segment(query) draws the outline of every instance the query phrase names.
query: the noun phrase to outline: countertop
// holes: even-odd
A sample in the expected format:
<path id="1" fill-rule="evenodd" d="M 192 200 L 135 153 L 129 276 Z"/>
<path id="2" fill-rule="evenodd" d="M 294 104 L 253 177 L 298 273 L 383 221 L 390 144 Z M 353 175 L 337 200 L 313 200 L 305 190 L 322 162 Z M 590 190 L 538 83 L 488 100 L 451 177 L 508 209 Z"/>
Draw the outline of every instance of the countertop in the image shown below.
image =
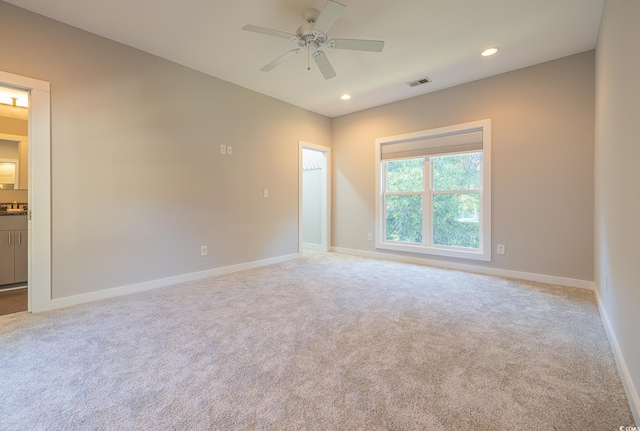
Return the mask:
<path id="1" fill-rule="evenodd" d="M 5 211 L 0 211 L 0 216 L 12 216 L 23 215 L 27 215 L 28 213 L 28 211 L 11 212 Z"/>

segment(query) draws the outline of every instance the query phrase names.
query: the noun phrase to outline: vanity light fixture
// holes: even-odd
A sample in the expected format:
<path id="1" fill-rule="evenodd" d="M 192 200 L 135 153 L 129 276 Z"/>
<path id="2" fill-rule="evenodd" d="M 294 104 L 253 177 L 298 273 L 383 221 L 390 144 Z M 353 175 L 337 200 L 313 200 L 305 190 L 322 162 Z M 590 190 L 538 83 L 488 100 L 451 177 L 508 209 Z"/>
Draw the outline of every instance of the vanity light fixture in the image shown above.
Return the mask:
<path id="1" fill-rule="evenodd" d="M 27 108 L 28 106 L 28 93 L 19 91 L 9 90 L 11 89 L 0 88 L 0 103 L 11 106 Z"/>
<path id="2" fill-rule="evenodd" d="M 499 49 L 500 48 L 495 47 L 491 47 L 486 49 L 481 52 L 481 55 L 485 57 L 493 55 L 497 53 Z"/>
<path id="3" fill-rule="evenodd" d="M 341 96 L 341 99 L 344 100 L 348 100 L 352 97 L 348 94 L 345 94 Z"/>
<path id="4" fill-rule="evenodd" d="M 24 108 L 28 108 L 28 97 L 23 98 L 14 99 L 15 101 L 15 106 L 21 107 Z"/>

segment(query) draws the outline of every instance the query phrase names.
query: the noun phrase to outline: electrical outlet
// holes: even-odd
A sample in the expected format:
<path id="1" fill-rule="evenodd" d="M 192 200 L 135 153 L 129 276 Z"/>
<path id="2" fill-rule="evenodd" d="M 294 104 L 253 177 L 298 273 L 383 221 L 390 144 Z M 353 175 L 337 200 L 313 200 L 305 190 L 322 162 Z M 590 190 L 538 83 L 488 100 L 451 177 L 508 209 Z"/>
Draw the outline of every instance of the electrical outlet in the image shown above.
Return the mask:
<path id="1" fill-rule="evenodd" d="M 497 247 L 497 251 L 496 251 L 498 255 L 505 255 L 506 249 L 505 245 L 501 244 L 498 244 Z"/>
<path id="2" fill-rule="evenodd" d="M 227 146 L 225 145 L 220 145 L 220 154 L 225 155 L 227 154 Z"/>
<path id="3" fill-rule="evenodd" d="M 206 256 L 208 254 L 208 250 L 206 245 L 202 245 L 204 246 L 201 246 L 201 256 Z"/>
<path id="4" fill-rule="evenodd" d="M 373 241 L 373 237 L 372 233 L 368 233 L 367 236 L 368 241 Z"/>
<path id="5" fill-rule="evenodd" d="M 264 189 L 263 192 L 263 196 L 264 198 L 268 198 L 269 196 L 269 191 L 268 189 Z"/>
<path id="6" fill-rule="evenodd" d="M 232 155 L 232 146 L 228 145 L 227 145 L 226 150 L 227 151 L 226 154 L 228 155 Z"/>

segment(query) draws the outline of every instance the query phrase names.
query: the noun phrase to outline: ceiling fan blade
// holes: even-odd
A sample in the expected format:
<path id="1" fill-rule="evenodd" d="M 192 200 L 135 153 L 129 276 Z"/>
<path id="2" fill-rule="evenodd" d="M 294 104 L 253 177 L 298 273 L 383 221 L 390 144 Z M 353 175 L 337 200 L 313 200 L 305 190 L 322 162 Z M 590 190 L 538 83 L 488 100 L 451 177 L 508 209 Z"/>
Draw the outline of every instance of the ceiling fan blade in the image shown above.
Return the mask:
<path id="1" fill-rule="evenodd" d="M 276 67 L 277 66 L 283 63 L 289 59 L 293 57 L 301 51 L 301 48 L 300 48 L 289 51 L 271 62 L 260 69 L 262 71 L 266 71 L 264 72 L 270 71 Z"/>
<path id="2" fill-rule="evenodd" d="M 249 31 L 262 34 L 283 38 L 289 40 L 296 37 L 296 35 L 280 31 L 258 26 L 252 25 L 245 25 L 242 29 L 246 31 Z"/>
<path id="3" fill-rule="evenodd" d="M 330 0 L 329 0 L 320 14 L 316 20 L 314 25 L 313 30 L 324 34 L 328 33 L 328 32 L 346 8 L 343 4 Z"/>
<path id="4" fill-rule="evenodd" d="M 328 58 L 322 50 L 318 50 L 313 53 L 313 57 L 318 67 L 325 79 L 329 79 L 337 75 L 336 74 Z"/>
<path id="5" fill-rule="evenodd" d="M 376 52 L 382 52 L 384 45 L 384 41 L 367 40 L 353 39 L 332 39 L 326 44 L 331 48 L 335 49 L 354 50 Z"/>

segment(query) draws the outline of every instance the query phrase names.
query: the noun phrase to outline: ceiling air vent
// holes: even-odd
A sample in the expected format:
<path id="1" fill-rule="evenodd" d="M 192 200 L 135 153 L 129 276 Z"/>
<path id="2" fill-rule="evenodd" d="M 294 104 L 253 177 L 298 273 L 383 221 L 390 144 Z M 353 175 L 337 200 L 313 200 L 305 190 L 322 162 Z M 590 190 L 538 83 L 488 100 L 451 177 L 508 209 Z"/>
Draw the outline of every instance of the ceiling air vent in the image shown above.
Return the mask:
<path id="1" fill-rule="evenodd" d="M 421 79 L 408 82 L 407 85 L 410 87 L 414 87 L 431 82 L 431 80 L 427 77 Z"/>

